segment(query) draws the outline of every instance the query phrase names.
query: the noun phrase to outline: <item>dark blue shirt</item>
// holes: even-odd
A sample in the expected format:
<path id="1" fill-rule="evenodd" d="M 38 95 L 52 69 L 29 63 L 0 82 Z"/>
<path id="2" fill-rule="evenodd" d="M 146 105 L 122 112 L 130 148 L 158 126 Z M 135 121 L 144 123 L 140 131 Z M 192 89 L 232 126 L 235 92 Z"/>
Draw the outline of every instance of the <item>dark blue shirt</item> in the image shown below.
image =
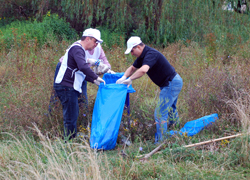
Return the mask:
<path id="1" fill-rule="evenodd" d="M 170 80 L 171 82 L 172 80 L 175 76 L 177 74 L 174 68 L 163 55 L 158 51 L 148 46 L 145 46 L 141 55 L 134 61 L 133 65 L 135 68 L 139 68 L 143 66 L 144 65 L 148 65 L 150 68 L 147 73 L 150 78 L 154 83 L 160 87 L 168 86 Z"/>

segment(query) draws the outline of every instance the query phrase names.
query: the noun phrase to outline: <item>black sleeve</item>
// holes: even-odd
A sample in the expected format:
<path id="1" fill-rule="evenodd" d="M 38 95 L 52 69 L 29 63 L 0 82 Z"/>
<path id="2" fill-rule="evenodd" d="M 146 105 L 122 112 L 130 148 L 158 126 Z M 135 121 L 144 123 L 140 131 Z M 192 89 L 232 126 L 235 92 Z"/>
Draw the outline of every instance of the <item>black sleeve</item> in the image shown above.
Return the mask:
<path id="1" fill-rule="evenodd" d="M 144 65 L 148 65 L 151 69 L 157 61 L 158 55 L 155 53 L 147 53 L 144 58 L 142 65 L 143 66 Z"/>
<path id="2" fill-rule="evenodd" d="M 86 81 L 91 82 L 93 83 L 95 79 L 96 80 L 98 78 L 94 79 L 88 76 L 86 76 L 85 79 Z"/>
<path id="3" fill-rule="evenodd" d="M 138 58 L 134 61 L 133 66 L 138 69 L 140 68 L 142 64 L 140 63 L 139 62 L 139 58 Z"/>
<path id="4" fill-rule="evenodd" d="M 133 64 L 133 66 L 139 69 L 140 68 L 144 65 L 148 65 L 151 69 L 157 61 L 158 54 L 157 56 L 157 54 L 152 52 L 152 54 L 150 51 L 148 54 L 147 52 L 143 58 L 140 57 L 135 60 Z"/>

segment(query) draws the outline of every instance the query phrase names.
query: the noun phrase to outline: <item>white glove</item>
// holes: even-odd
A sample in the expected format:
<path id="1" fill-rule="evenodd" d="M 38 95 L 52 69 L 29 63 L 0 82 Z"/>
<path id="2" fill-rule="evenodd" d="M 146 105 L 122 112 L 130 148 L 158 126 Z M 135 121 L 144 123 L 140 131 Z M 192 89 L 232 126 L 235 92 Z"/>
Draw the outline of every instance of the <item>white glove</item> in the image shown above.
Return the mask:
<path id="1" fill-rule="evenodd" d="M 116 74 L 116 72 L 115 72 L 110 69 L 107 71 L 107 73 L 112 74 Z"/>
<path id="2" fill-rule="evenodd" d="M 132 84 L 132 80 L 129 78 L 125 80 L 121 83 L 123 84 L 127 84 L 127 88 L 128 87 Z"/>
<path id="3" fill-rule="evenodd" d="M 98 75 L 100 75 L 105 73 L 111 68 L 109 66 L 101 62 L 100 61 L 98 66 L 97 64 L 93 69 L 94 72 Z"/>
<path id="4" fill-rule="evenodd" d="M 116 81 L 116 84 L 122 84 L 123 81 L 126 80 L 127 77 L 123 75 L 121 78 Z"/>
<path id="5" fill-rule="evenodd" d="M 94 64 L 98 62 L 98 60 L 89 58 L 87 58 L 87 59 L 87 64 L 88 62 L 91 66 L 96 65 Z"/>
<path id="6" fill-rule="evenodd" d="M 98 77 L 95 81 L 94 79 L 94 83 L 98 86 L 101 85 L 99 84 L 103 82 L 105 86 L 105 82 L 102 78 Z"/>

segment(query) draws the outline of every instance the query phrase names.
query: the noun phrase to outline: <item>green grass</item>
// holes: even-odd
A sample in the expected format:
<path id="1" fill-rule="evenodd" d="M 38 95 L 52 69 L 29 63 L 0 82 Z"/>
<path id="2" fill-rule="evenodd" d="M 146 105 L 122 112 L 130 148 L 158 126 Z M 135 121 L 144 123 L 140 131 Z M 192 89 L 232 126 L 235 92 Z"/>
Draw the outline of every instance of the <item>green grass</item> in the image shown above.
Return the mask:
<path id="1" fill-rule="evenodd" d="M 51 40 L 52 46 L 44 46 L 28 53 L 13 48 L 13 51 L 7 54 L 2 53 L 1 60 L 1 104 L 0 108 L 1 126 L 1 145 L 0 149 L 1 171 L 0 175 L 4 179 L 18 179 L 22 178 L 33 179 L 68 179 L 74 177 L 73 179 L 185 179 L 249 179 L 249 147 L 248 138 L 242 138 L 232 139 L 228 142 L 220 142 L 194 148 L 183 149 L 182 146 L 247 131 L 249 124 L 249 83 L 247 67 L 242 60 L 241 52 L 234 56 L 230 64 L 222 64 L 219 53 L 215 64 L 208 64 L 202 60 L 205 49 L 195 44 L 188 47 L 178 43 L 173 44 L 164 49 L 159 49 L 174 66 L 179 74 L 183 77 L 184 86 L 179 98 L 178 106 L 181 122 L 181 127 L 188 121 L 217 112 L 220 119 L 212 126 L 191 138 L 187 137 L 177 136 L 170 138 L 164 148 L 145 162 L 141 162 L 136 156 L 148 153 L 157 146 L 153 144 L 155 130 L 153 116 L 159 90 L 146 76 L 132 83 L 137 92 L 131 95 L 131 118 L 133 123 L 130 131 L 121 130 L 125 136 L 129 136 L 132 142 L 132 146 L 123 146 L 118 136 L 118 144 L 113 151 L 97 152 L 89 148 L 88 142 L 79 140 L 66 144 L 60 139 L 62 132 L 62 113 L 60 108 L 54 110 L 53 115 L 49 118 L 44 115 L 47 111 L 52 85 L 54 70 L 55 66 L 67 45 L 67 41 L 60 43 Z M 106 49 L 106 55 L 114 70 L 121 73 L 128 66 L 127 57 L 123 55 L 125 48 L 121 47 Z M 93 108 L 97 87 L 89 82 L 88 91 L 90 110 Z M 80 117 L 79 121 L 91 121 L 91 110 L 87 117 Z M 17 63 L 17 55 L 23 57 L 22 62 Z M 127 123 L 127 117 L 124 113 L 122 123 Z M 39 130 L 32 130 L 33 124 L 34 122 Z M 127 153 L 126 157 L 122 156 L 121 151 Z M 139 151 L 139 147 L 143 147 L 143 151 Z M 40 61 L 35 61 L 35 57 Z M 81 110 L 81 114 L 86 113 Z M 11 133 L 6 136 L 6 132 Z"/>
<path id="2" fill-rule="evenodd" d="M 250 178 L 249 169 L 249 163 L 242 164 L 241 144 L 245 139 L 241 137 L 236 139 L 231 140 L 225 144 L 222 143 L 206 145 L 198 148 L 184 148 L 178 147 L 172 143 L 168 143 L 160 153 L 156 154 L 146 161 L 141 161 L 136 156 L 150 151 L 156 146 L 148 142 L 135 142 L 132 146 L 126 147 L 119 145 L 112 151 L 97 151 L 91 150 L 87 141 L 83 139 L 78 139 L 73 142 L 65 143 L 61 140 L 57 138 L 51 139 L 41 133 L 35 126 L 33 130 L 38 134 L 39 139 L 35 140 L 30 136 L 24 134 L 18 137 L 14 136 L 13 134 L 3 133 L 5 137 L 0 146 L 0 167 L 1 171 L 0 176 L 4 179 L 19 179 L 23 178 L 28 179 L 157 179 L 244 179 Z M 171 138 L 169 142 L 178 142 L 177 138 Z M 139 152 L 139 147 L 143 147 L 143 152 Z M 126 152 L 126 157 L 122 152 Z"/>
<path id="3" fill-rule="evenodd" d="M 0 56 L 0 123 L 1 127 L 0 142 L 0 179 L 157 179 L 249 179 L 249 168 L 250 164 L 249 153 L 249 138 L 245 135 L 238 138 L 207 145 L 199 146 L 195 148 L 181 148 L 186 145 L 235 134 L 239 132 L 247 133 L 250 125 L 250 97 L 249 92 L 250 88 L 249 53 L 250 42 L 246 40 L 234 49 L 228 58 L 224 45 L 214 39 L 214 34 L 210 33 L 206 36 L 205 46 L 193 41 L 187 43 L 181 42 L 172 43 L 165 48 L 154 47 L 164 54 L 183 79 L 184 83 L 178 102 L 181 128 L 187 122 L 209 114 L 218 113 L 220 118 L 216 123 L 193 137 L 175 136 L 168 139 L 166 145 L 157 153 L 144 162 L 140 161 L 137 156 L 148 153 L 155 148 L 154 141 L 155 126 L 153 113 L 158 100 L 159 88 L 151 82 L 149 78 L 145 76 L 132 82 L 136 92 L 130 95 L 132 125 L 130 130 L 119 130 L 132 142 L 132 146 L 125 146 L 120 143 L 122 138 L 118 137 L 118 144 L 115 149 L 111 151 L 97 152 L 90 148 L 87 140 L 75 140 L 66 144 L 61 140 L 62 130 L 62 112 L 59 103 L 59 108 L 53 110 L 52 116 L 46 116 L 52 88 L 55 66 L 67 47 L 78 39 L 68 39 L 63 36 L 61 41 L 50 35 L 44 39 L 44 43 L 38 43 L 36 38 L 31 37 L 27 39 L 22 35 L 26 32 L 13 31 L 11 40 L 12 44 L 11 49 L 1 47 Z M 125 48 L 124 37 L 120 34 L 114 33 L 115 40 L 103 44 L 106 55 L 114 71 L 123 73 L 133 61 L 134 57 L 124 55 Z M 92 112 L 98 87 L 88 82 L 89 114 L 85 117 L 81 115 L 87 113 L 81 109 L 78 124 L 78 130 L 88 134 L 83 122 L 91 122 Z M 128 117 L 125 112 L 122 119 L 122 123 L 125 128 Z M 103 29 L 104 41 L 108 36 L 108 29 Z M 233 41 L 227 40 L 228 46 L 234 46 Z M 229 33 L 228 38 L 234 38 Z M 20 38 L 13 39 L 15 35 Z M 124 156 L 120 151 L 126 152 Z M 144 149 L 139 151 L 140 146 Z M 176 126 L 175 130 L 180 130 Z"/>

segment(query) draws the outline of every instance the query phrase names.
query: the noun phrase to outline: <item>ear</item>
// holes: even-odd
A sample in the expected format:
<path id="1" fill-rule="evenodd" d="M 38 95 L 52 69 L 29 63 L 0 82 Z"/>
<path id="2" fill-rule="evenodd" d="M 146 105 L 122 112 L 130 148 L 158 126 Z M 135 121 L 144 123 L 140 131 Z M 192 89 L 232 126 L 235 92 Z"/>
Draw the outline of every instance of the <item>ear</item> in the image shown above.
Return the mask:
<path id="1" fill-rule="evenodd" d="M 140 50 L 143 48 L 139 45 L 137 45 L 137 48 Z"/>

